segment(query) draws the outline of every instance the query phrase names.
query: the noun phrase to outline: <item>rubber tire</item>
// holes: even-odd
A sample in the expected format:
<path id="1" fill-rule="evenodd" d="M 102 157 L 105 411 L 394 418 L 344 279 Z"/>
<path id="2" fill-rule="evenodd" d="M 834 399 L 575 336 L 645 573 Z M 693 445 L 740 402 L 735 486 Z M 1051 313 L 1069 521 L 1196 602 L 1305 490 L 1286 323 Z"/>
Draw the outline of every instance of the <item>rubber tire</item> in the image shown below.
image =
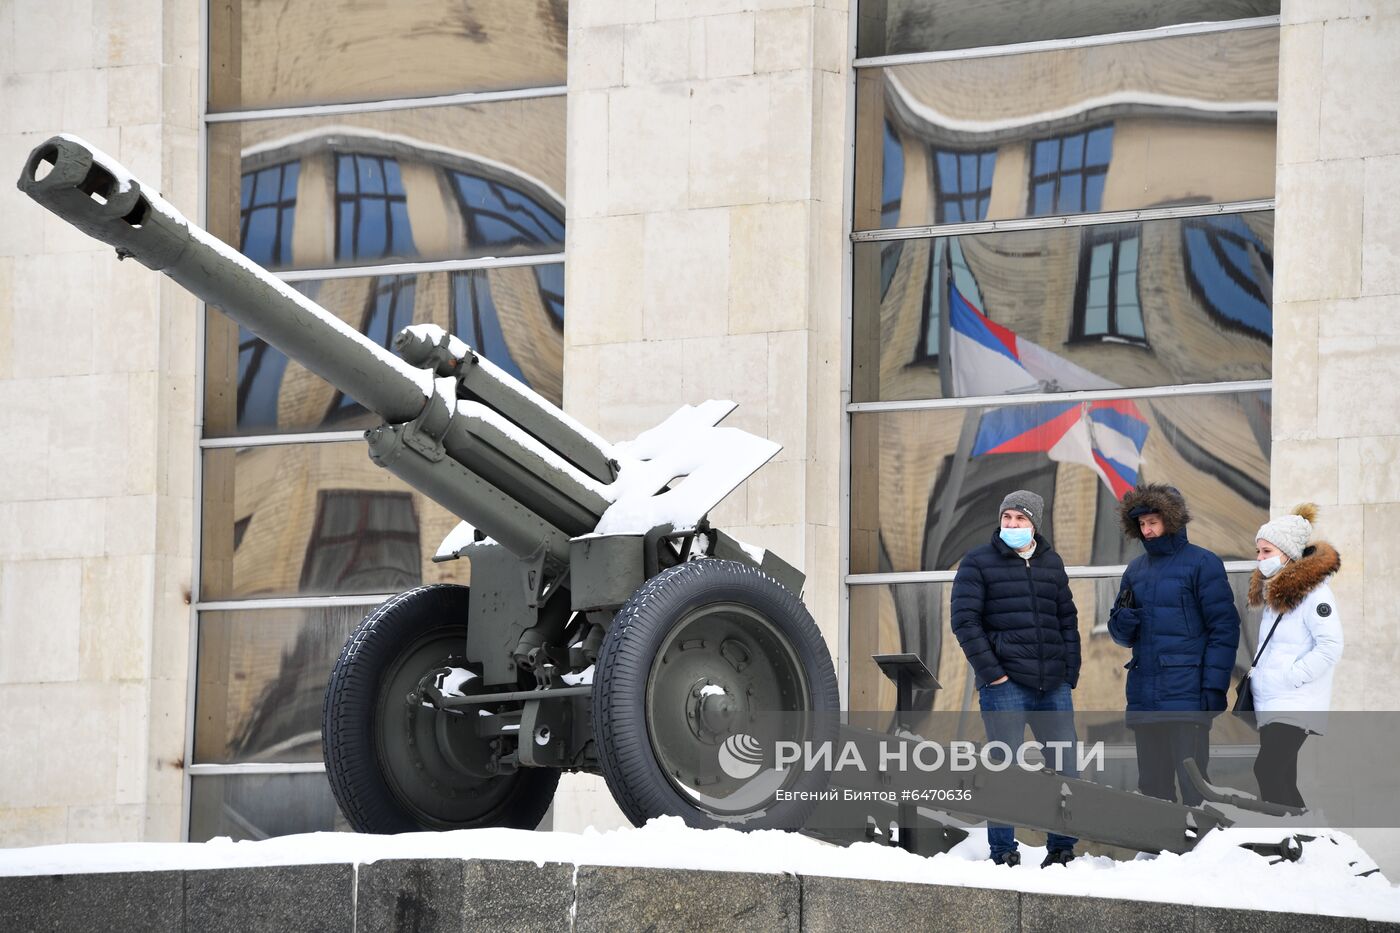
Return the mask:
<path id="1" fill-rule="evenodd" d="M 813 742 L 834 739 L 836 715 L 840 708 L 838 684 L 831 657 L 822 635 L 803 602 L 771 577 L 756 568 L 734 561 L 707 558 L 690 561 L 663 571 L 642 585 L 617 612 L 600 649 L 592 688 L 593 730 L 602 772 L 617 805 L 636 827 L 657 816 L 680 816 L 688 825 L 700 828 L 729 827 L 743 830 L 800 828 L 817 804 L 816 799 L 775 802 L 764 815 L 742 823 L 719 820 L 680 794 L 662 771 L 652 747 L 645 709 L 647 688 L 653 661 L 676 623 L 695 609 L 718 602 L 741 602 L 761 612 L 785 637 L 796 654 L 806 678 L 812 710 L 820 714 Z M 823 790 L 830 776 L 814 768 L 797 787 L 809 791 Z"/>
<path id="2" fill-rule="evenodd" d="M 475 819 L 437 826 L 425 825 L 396 799 L 383 774 L 373 729 L 381 682 L 402 651 L 423 635 L 434 630 L 460 630 L 463 648 L 465 643 L 469 587 L 439 583 L 415 588 L 389 599 L 364 618 L 344 644 L 330 677 L 323 704 L 322 746 L 327 776 L 339 808 L 355 831 L 375 834 L 487 827 L 536 829 L 551 803 L 561 772 L 552 768 L 522 768 L 513 774 L 495 779 L 514 782 L 515 786 L 499 805 Z"/>

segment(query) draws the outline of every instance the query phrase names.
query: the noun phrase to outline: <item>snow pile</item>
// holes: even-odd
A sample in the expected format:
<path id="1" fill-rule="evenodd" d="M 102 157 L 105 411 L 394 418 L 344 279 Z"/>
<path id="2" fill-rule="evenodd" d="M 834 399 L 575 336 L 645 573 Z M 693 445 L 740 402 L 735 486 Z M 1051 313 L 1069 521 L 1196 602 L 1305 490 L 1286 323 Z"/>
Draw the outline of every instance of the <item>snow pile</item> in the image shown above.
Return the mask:
<path id="1" fill-rule="evenodd" d="M 1023 865 L 1013 869 L 989 864 L 985 833 L 977 830 L 951 853 L 927 859 L 869 842 L 841 849 L 804 836 L 772 831 L 694 830 L 675 818 L 662 818 L 638 830 L 539 833 L 502 829 L 376 836 L 339 833 L 320 833 L 236 843 L 224 838 L 201 844 L 157 843 L 77 844 L 0 851 L 0 875 L 15 875 L 217 868 L 315 863 L 361 863 L 390 858 L 474 858 L 770 873 L 780 872 L 1194 904 L 1204 906 L 1367 917 L 1374 920 L 1400 921 L 1400 890 L 1378 873 L 1361 879 L 1352 863 L 1366 858 L 1352 839 L 1341 832 L 1305 845 L 1299 863 L 1276 863 L 1238 847 L 1241 838 L 1234 829 L 1209 834 L 1192 853 L 1121 862 L 1104 857 L 1081 857 L 1063 868 L 1039 869 L 1044 850 L 1023 845 Z"/>

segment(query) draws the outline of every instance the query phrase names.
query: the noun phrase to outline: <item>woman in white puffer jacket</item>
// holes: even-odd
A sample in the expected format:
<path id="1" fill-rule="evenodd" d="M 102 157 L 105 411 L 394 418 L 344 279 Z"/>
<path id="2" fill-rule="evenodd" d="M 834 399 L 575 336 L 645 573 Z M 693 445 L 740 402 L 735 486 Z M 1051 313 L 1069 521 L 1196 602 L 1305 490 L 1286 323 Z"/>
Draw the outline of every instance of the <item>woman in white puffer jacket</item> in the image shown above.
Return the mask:
<path id="1" fill-rule="evenodd" d="M 1340 569 L 1340 556 L 1328 543 L 1313 540 L 1314 505 L 1306 503 L 1287 515 L 1263 524 L 1256 537 L 1259 566 L 1251 578 L 1249 605 L 1266 607 L 1260 620 L 1259 641 L 1265 647 L 1249 677 L 1260 731 L 1260 751 L 1254 766 L 1263 800 L 1300 808 L 1305 805 L 1297 786 L 1297 756 L 1307 735 L 1322 733 L 1331 701 L 1333 673 L 1344 648 L 1340 615 L 1328 579 Z"/>

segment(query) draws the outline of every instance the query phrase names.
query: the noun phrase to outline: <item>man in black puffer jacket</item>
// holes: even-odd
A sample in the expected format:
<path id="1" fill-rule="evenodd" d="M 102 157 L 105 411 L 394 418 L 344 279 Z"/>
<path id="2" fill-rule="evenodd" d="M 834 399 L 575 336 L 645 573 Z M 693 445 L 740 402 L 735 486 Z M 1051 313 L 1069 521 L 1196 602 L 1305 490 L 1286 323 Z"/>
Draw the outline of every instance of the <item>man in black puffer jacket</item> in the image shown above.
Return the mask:
<path id="1" fill-rule="evenodd" d="M 1014 750 L 1023 742 L 1027 722 L 1061 774 L 1077 776 L 1073 750 L 1061 748 L 1062 758 L 1056 763 L 1049 743 L 1076 741 L 1071 693 L 1078 680 L 1081 654 L 1076 612 L 1062 560 L 1038 532 L 1044 507 L 1041 496 L 1019 489 L 1002 500 L 999 526 L 990 543 L 973 549 L 963 558 L 954 580 L 951 601 L 952 629 L 973 668 L 979 691 L 979 701 L 989 742 L 1004 742 Z M 992 860 L 1000 864 L 1017 865 L 1020 860 L 1013 827 L 989 823 L 988 836 Z M 1050 833 L 1047 842 L 1048 853 L 1042 867 L 1071 861 L 1076 838 Z"/>

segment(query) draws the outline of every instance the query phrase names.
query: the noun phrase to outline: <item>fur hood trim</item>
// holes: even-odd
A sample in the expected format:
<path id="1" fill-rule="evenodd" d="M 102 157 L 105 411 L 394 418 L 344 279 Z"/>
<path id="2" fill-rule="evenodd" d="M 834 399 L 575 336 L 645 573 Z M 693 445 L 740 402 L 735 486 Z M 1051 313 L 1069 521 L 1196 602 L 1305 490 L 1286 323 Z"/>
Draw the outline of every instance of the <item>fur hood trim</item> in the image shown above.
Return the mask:
<path id="1" fill-rule="evenodd" d="M 1160 514 L 1163 520 L 1166 534 L 1171 535 L 1181 530 L 1192 519 L 1185 501 L 1178 489 L 1165 484 L 1151 483 L 1137 486 L 1126 493 L 1119 504 L 1119 516 L 1125 536 L 1133 540 L 1142 540 L 1137 518 L 1130 515 L 1135 509 L 1144 508 Z"/>
<path id="2" fill-rule="evenodd" d="M 1315 588 L 1340 569 L 1341 561 L 1339 553 L 1328 543 L 1319 541 L 1305 549 L 1302 557 L 1285 565 L 1271 578 L 1267 579 L 1256 569 L 1251 577 L 1247 601 L 1252 608 L 1267 603 L 1270 609 L 1279 613 L 1288 612 L 1300 605 Z"/>

